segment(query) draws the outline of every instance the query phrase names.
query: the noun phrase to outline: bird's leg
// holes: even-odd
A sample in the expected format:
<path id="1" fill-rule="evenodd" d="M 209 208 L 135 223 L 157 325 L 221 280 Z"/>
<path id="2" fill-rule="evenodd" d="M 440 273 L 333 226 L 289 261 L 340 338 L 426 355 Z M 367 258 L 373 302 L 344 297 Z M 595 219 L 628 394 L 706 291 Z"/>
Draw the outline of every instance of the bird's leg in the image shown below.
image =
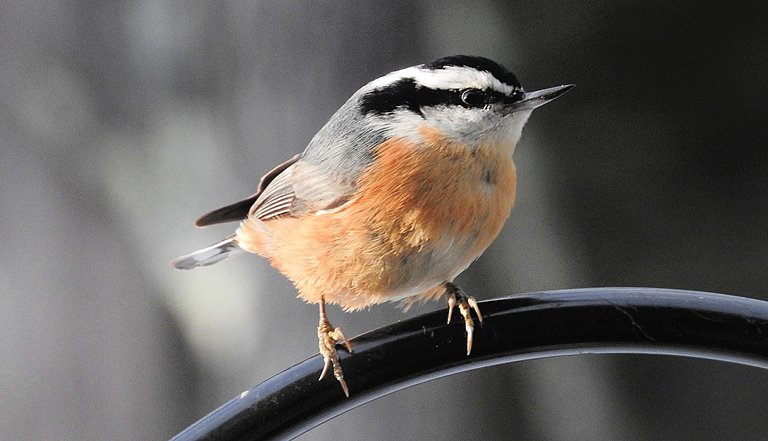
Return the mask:
<path id="1" fill-rule="evenodd" d="M 340 363 L 339 357 L 336 348 L 336 343 L 341 340 L 351 354 L 352 350 L 351 345 L 339 327 L 334 328 L 327 319 L 324 298 L 320 298 L 319 309 L 320 313 L 318 329 L 319 350 L 324 359 L 324 366 L 319 378 L 319 381 L 323 379 L 327 372 L 329 367 L 332 365 L 334 377 L 338 380 L 346 396 L 349 397 L 349 391 L 343 376 L 343 372 Z"/>
<path id="2" fill-rule="evenodd" d="M 469 296 L 458 286 L 451 282 L 446 282 L 444 285 L 446 289 L 446 294 L 448 305 L 448 323 L 450 323 L 454 307 L 458 304 L 459 310 L 464 319 L 465 326 L 467 337 L 467 356 L 471 352 L 473 341 L 474 322 L 471 316 L 471 310 L 474 310 L 481 324 L 483 319 L 477 302 L 473 297 Z"/>

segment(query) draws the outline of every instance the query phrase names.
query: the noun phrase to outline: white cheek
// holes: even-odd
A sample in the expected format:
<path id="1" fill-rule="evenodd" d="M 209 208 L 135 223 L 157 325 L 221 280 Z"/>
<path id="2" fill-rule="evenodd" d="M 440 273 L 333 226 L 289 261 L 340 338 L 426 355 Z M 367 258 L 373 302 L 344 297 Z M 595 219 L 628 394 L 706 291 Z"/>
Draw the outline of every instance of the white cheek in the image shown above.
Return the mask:
<path id="1" fill-rule="evenodd" d="M 506 138 L 513 146 L 517 144 L 521 138 L 522 130 L 532 112 L 532 109 L 514 113 L 505 117 L 503 123 L 504 128 L 501 134 L 502 137 Z"/>
<path id="2" fill-rule="evenodd" d="M 484 137 L 487 132 L 493 127 L 494 123 L 499 121 L 499 118 L 479 109 L 468 109 L 461 107 L 454 107 L 450 108 L 440 107 L 422 109 L 425 119 L 448 137 L 461 141 L 465 143 L 474 144 Z"/>

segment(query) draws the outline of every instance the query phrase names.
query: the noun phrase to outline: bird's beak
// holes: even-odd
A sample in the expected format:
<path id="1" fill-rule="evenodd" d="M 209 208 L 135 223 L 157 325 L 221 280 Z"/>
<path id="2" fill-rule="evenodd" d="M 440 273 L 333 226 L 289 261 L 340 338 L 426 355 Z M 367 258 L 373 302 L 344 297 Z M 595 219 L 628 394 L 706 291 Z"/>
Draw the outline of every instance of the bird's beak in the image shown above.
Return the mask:
<path id="1" fill-rule="evenodd" d="M 531 92 L 524 92 L 513 102 L 509 104 L 508 108 L 511 113 L 523 110 L 531 110 L 555 99 L 575 86 L 572 84 L 567 84 Z"/>

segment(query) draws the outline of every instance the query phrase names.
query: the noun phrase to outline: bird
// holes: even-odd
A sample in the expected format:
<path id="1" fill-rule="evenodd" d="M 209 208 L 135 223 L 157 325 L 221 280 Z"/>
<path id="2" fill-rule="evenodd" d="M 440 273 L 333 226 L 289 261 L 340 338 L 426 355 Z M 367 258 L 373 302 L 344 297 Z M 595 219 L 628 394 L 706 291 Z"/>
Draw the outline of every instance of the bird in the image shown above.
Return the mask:
<path id="1" fill-rule="evenodd" d="M 263 175 L 253 196 L 204 214 L 194 222 L 198 228 L 228 222 L 240 222 L 235 232 L 219 242 L 171 261 L 173 268 L 188 269 L 210 265 L 244 251 L 263 256 L 295 285 L 300 299 L 319 306 L 318 347 L 323 359 L 322 380 L 330 369 L 347 397 L 349 393 L 337 349 L 339 343 L 351 353 L 353 348 L 341 329 L 330 324 L 325 304 L 335 304 L 350 312 L 386 302 L 399 302 L 407 308 L 415 302 L 446 298 L 449 324 L 456 305 L 465 322 L 467 357 L 473 348 L 474 312 L 481 324 L 482 316 L 476 300 L 454 283 L 454 279 L 484 252 L 501 230 L 514 206 L 517 178 L 513 155 L 524 125 L 534 109 L 558 97 L 574 86 L 567 84 L 526 93 L 515 75 L 502 65 L 482 56 L 454 55 L 388 73 L 361 87 L 336 111 L 302 151 Z"/>

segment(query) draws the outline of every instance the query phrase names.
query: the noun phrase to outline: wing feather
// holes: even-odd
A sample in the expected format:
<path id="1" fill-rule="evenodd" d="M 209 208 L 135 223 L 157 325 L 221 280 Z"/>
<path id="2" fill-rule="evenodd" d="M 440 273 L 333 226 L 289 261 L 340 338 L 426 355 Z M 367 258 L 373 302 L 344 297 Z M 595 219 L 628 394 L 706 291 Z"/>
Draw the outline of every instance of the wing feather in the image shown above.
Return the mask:
<path id="1" fill-rule="evenodd" d="M 267 220 L 283 216 L 291 216 L 295 217 L 333 208 L 347 201 L 356 189 L 355 183 L 340 178 L 338 174 L 326 172 L 320 167 L 306 161 L 299 161 L 275 178 L 254 203 L 250 211 L 250 216 L 263 220 Z"/>
<path id="2" fill-rule="evenodd" d="M 216 224 L 242 220 L 247 217 L 251 208 L 260 196 L 275 178 L 277 177 L 300 159 L 300 154 L 295 156 L 279 165 L 271 170 L 261 178 L 256 193 L 245 199 L 212 211 L 203 215 L 195 221 L 195 226 L 200 227 L 204 227 Z"/>

